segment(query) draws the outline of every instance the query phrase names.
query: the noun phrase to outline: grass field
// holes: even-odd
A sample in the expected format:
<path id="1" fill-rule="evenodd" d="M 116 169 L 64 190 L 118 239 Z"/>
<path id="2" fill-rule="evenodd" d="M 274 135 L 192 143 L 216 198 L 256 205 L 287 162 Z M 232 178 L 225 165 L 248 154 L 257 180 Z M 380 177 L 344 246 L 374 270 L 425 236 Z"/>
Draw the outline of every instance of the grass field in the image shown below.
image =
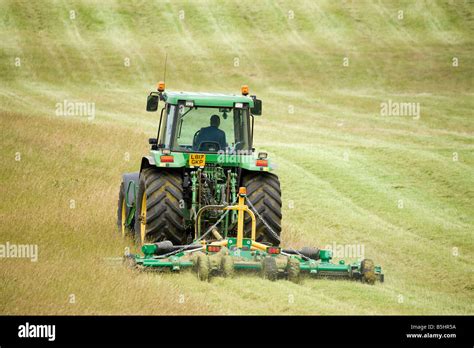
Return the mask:
<path id="1" fill-rule="evenodd" d="M 467 1 L 276 1 L 196 2 L 56 1 L 0 1 L 0 78 L 1 159 L 0 244 L 38 244 L 38 262 L 15 258 L 0 258 L 0 314 L 474 314 L 474 7 Z M 131 242 L 120 239 L 116 231 L 116 209 L 121 173 L 137 170 L 142 155 L 148 151 L 147 138 L 156 132 L 158 114 L 145 112 L 146 95 L 162 77 L 165 53 L 169 54 L 166 80 L 168 89 L 235 93 L 245 82 L 264 102 L 264 115 L 256 121 L 256 144 L 276 160 L 283 193 L 283 239 L 286 246 L 364 244 L 365 255 L 384 266 L 387 282 L 373 286 L 346 281 L 306 280 L 299 286 L 286 281 L 272 282 L 249 275 L 230 280 L 215 278 L 209 283 L 200 283 L 193 274 L 134 274 L 103 258 L 119 257 Z M 56 115 L 57 104 L 65 101 L 95 103 L 95 118 Z M 420 116 L 381 116 L 381 103 L 420 103 Z"/>

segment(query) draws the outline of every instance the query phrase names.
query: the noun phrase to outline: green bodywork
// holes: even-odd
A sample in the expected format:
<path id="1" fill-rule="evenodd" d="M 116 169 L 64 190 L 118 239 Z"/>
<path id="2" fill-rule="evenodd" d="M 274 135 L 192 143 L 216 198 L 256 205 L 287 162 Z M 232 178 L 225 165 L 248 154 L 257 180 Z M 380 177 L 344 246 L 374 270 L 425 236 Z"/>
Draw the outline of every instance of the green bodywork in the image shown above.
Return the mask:
<path id="1" fill-rule="evenodd" d="M 262 167 L 256 166 L 256 162 L 257 158 L 256 155 L 223 154 L 218 154 L 206 153 L 206 164 L 216 164 L 223 167 L 239 167 L 246 170 L 253 171 L 272 171 L 273 167 L 271 159 L 267 159 L 268 163 L 268 167 Z M 154 160 L 157 167 L 172 168 L 195 168 L 190 166 L 189 165 L 189 158 L 192 153 L 180 152 L 173 152 L 169 155 L 173 156 L 173 162 L 169 163 L 161 163 L 160 158 L 163 154 L 161 150 L 151 150 L 150 155 Z"/>

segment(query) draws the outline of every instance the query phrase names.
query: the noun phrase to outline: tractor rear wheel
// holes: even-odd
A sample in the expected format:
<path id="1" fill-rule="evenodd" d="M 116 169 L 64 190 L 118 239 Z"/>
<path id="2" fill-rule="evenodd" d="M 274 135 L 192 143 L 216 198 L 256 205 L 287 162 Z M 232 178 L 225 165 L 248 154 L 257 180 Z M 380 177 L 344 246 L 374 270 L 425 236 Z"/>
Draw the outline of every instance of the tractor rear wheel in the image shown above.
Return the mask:
<path id="1" fill-rule="evenodd" d="M 266 226 L 256 213 L 256 241 L 266 243 L 277 246 L 280 244 L 281 224 L 282 215 L 281 210 L 282 203 L 281 198 L 281 193 L 279 180 L 277 176 L 271 173 L 265 172 L 251 172 L 244 175 L 242 181 L 242 186 L 246 187 L 247 191 L 247 198 L 253 205 L 259 214 L 265 221 L 268 226 Z M 245 233 L 250 236 L 251 228 L 251 218 L 246 213 L 245 218 Z"/>
<path id="2" fill-rule="evenodd" d="M 183 210 L 180 206 L 183 200 L 183 195 L 182 178 L 180 173 L 171 171 L 161 170 L 154 168 L 146 168 L 140 173 L 135 222 L 136 239 L 139 244 L 150 243 L 161 241 L 168 240 L 175 244 L 183 244 L 186 239 Z"/>
<path id="3" fill-rule="evenodd" d="M 118 202 L 117 217 L 117 223 L 118 231 L 122 237 L 129 236 L 133 235 L 133 229 L 126 225 L 127 215 L 126 196 L 124 183 L 122 182 L 120 186 Z M 132 220 L 131 226 L 133 226 L 133 218 Z"/>

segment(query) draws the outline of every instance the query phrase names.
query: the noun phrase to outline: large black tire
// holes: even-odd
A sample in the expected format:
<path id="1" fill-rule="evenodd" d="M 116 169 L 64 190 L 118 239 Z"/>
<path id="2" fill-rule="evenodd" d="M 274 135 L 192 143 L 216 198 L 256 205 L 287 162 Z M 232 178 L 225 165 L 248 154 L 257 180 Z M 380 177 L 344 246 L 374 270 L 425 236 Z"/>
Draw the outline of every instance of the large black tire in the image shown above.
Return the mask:
<path id="1" fill-rule="evenodd" d="M 117 218 L 117 225 L 118 231 L 123 237 L 128 236 L 133 236 L 133 229 L 125 225 L 126 219 L 127 210 L 126 203 L 126 196 L 125 189 L 123 181 L 120 186 L 118 201 Z M 135 225 L 133 219 L 132 219 L 131 226 Z"/>
<path id="2" fill-rule="evenodd" d="M 282 203 L 281 198 L 281 193 L 279 180 L 277 176 L 271 173 L 265 172 L 250 172 L 245 174 L 242 179 L 242 186 L 246 187 L 247 191 L 247 198 L 254 206 L 260 215 L 271 228 L 267 228 L 258 216 L 256 216 L 256 241 L 266 243 L 277 246 L 280 244 L 281 224 L 282 215 L 281 210 Z M 245 234 L 250 236 L 251 230 L 251 219 L 246 213 L 245 220 Z"/>
<path id="3" fill-rule="evenodd" d="M 179 172 L 160 170 L 156 168 L 146 168 L 140 174 L 139 185 L 137 197 L 137 206 L 135 218 L 135 231 L 137 242 L 140 244 L 168 240 L 177 245 L 183 244 L 186 240 L 183 209 L 179 206 L 183 203 L 183 193 L 182 178 Z M 142 211 L 143 205 L 146 205 L 146 215 Z M 143 199 L 146 194 L 145 203 Z"/>

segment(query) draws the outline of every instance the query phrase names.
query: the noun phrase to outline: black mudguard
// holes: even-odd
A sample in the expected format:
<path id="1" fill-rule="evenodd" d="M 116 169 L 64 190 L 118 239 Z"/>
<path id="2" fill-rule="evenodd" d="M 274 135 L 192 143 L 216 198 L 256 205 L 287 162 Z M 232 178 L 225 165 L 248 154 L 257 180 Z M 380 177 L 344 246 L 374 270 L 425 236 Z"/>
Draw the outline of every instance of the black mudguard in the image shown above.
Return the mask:
<path id="1" fill-rule="evenodd" d="M 123 174 L 122 179 L 122 180 L 124 184 L 125 194 L 127 198 L 128 195 L 127 208 L 127 216 L 133 203 L 136 201 L 136 197 L 138 192 L 139 174 L 139 171 L 134 173 L 129 173 Z"/>

